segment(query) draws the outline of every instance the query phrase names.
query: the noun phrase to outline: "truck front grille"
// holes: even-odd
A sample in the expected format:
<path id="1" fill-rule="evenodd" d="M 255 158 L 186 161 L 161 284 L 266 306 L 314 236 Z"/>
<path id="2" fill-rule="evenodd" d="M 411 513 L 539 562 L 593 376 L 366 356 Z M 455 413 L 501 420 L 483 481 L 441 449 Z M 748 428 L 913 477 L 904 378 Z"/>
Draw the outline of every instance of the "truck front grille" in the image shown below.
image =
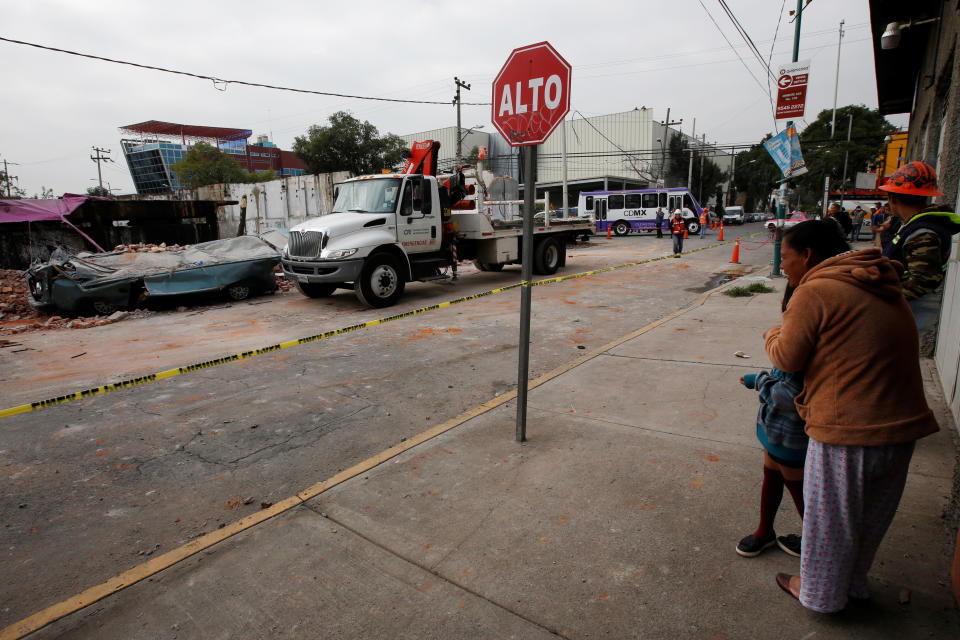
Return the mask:
<path id="1" fill-rule="evenodd" d="M 290 256 L 305 258 L 315 258 L 319 257 L 323 241 L 323 233 L 312 231 L 291 231 L 289 235 L 288 246 L 288 252 Z"/>

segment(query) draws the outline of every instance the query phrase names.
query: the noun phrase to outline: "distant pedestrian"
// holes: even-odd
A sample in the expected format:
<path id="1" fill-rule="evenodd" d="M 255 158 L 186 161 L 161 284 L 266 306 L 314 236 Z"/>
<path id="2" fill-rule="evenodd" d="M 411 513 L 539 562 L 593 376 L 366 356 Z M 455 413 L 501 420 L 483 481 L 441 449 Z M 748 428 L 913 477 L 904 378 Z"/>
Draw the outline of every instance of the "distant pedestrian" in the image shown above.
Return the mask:
<path id="1" fill-rule="evenodd" d="M 708 207 L 704 207 L 702 210 L 699 221 L 700 221 L 700 234 L 702 240 L 705 236 L 706 230 L 709 224 L 710 212 Z"/>
<path id="2" fill-rule="evenodd" d="M 663 207 L 658 206 L 656 212 L 656 228 L 657 238 L 663 238 L 663 226 L 665 213 L 662 208 Z"/>
<path id="3" fill-rule="evenodd" d="M 852 221 L 852 229 L 850 235 L 850 242 L 859 241 L 860 234 L 862 229 L 864 218 L 867 212 L 859 205 L 853 210 Z"/>
<path id="4" fill-rule="evenodd" d="M 872 243 L 875 248 L 881 248 L 880 231 L 880 227 L 883 223 L 885 218 L 883 211 L 883 207 L 882 203 L 878 202 L 871 209 L 870 224 L 872 235 Z"/>
<path id="5" fill-rule="evenodd" d="M 776 544 L 785 552 L 796 557 L 801 556 L 801 537 L 795 534 L 777 537 L 773 524 L 782 499 L 784 486 L 789 491 L 801 519 L 804 511 L 803 492 L 803 470 L 808 440 L 794 401 L 803 388 L 803 373 L 786 373 L 774 367 L 770 370 L 742 376 L 739 382 L 749 389 L 757 389 L 761 403 L 756 422 L 756 436 L 764 448 L 763 471 L 760 507 L 760 522 L 755 532 L 743 538 L 736 547 L 736 552 L 743 557 L 754 557 Z M 782 307 L 785 311 L 793 289 L 788 284 Z"/>
<path id="6" fill-rule="evenodd" d="M 673 241 L 673 257 L 679 258 L 683 250 L 683 237 L 686 230 L 685 223 L 683 218 L 681 209 L 677 208 L 674 212 L 674 216 L 671 220 L 671 230 Z"/>
<path id="7" fill-rule="evenodd" d="M 899 217 L 892 215 L 889 204 L 884 204 L 881 210 L 882 211 L 884 220 L 878 229 L 880 233 L 880 247 L 882 251 L 886 251 L 899 231 L 902 225 L 902 221 Z"/>

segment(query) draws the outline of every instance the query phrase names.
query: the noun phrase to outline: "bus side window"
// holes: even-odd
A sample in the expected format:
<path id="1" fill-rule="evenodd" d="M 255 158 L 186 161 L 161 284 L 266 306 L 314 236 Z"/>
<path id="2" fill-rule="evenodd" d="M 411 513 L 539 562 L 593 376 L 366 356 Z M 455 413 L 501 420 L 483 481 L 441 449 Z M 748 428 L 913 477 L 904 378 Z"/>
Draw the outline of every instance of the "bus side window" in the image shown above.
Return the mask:
<path id="1" fill-rule="evenodd" d="M 657 194 L 651 193 L 642 194 L 642 208 L 647 209 L 655 209 L 657 206 Z"/>
<path id="2" fill-rule="evenodd" d="M 625 209 L 636 209 L 641 208 L 641 194 L 625 194 Z"/>
<path id="3" fill-rule="evenodd" d="M 662 207 L 666 207 L 667 205 L 667 195 L 665 192 L 661 192 L 658 194 L 659 198 L 659 206 Z"/>
<path id="4" fill-rule="evenodd" d="M 692 198 L 688 192 L 683 195 L 683 206 L 693 212 L 696 212 L 696 208 L 693 204 Z"/>
<path id="5" fill-rule="evenodd" d="M 586 196 L 585 199 L 585 209 L 588 211 L 593 211 L 594 207 L 594 197 L 592 196 Z"/>
<path id="6" fill-rule="evenodd" d="M 620 194 L 611 194 L 608 198 L 608 210 L 620 209 L 624 209 L 624 196 Z"/>

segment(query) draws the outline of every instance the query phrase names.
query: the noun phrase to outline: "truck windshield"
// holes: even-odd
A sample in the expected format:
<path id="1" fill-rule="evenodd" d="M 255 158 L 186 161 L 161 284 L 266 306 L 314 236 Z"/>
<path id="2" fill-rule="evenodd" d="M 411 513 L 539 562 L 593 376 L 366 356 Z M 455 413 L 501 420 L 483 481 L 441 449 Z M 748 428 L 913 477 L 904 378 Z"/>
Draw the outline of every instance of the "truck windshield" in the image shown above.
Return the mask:
<path id="1" fill-rule="evenodd" d="M 377 178 L 344 183 L 340 187 L 333 209 L 333 213 L 342 212 L 348 212 L 390 213 L 395 212 L 401 182 L 400 178 Z"/>

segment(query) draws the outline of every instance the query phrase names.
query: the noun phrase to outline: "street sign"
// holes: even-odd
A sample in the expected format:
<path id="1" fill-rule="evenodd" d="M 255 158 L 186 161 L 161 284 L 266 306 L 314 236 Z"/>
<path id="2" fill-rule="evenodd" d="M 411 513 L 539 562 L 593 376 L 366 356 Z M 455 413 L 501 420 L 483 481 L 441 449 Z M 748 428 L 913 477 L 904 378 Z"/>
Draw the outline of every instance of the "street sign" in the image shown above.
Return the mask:
<path id="1" fill-rule="evenodd" d="M 805 103 L 810 67 L 810 60 L 805 60 L 784 65 L 779 69 L 777 81 L 778 89 L 775 117 L 777 120 L 788 119 L 799 119 L 804 117 L 805 109 Z"/>
<path id="2" fill-rule="evenodd" d="M 572 68 L 547 41 L 513 50 L 493 82 L 492 122 L 511 146 L 537 145 L 543 143 L 569 112 Z"/>

